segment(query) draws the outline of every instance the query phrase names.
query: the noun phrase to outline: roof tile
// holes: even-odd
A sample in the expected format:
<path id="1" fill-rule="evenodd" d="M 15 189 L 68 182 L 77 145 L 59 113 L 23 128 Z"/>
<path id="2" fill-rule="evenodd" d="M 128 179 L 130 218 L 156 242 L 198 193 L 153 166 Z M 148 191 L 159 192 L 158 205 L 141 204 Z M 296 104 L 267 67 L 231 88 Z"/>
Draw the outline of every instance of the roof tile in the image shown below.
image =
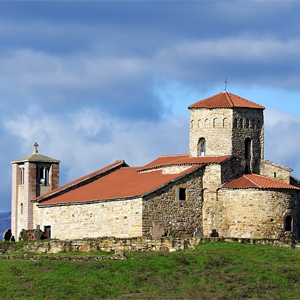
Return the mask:
<path id="1" fill-rule="evenodd" d="M 204 156 L 200 157 L 191 157 L 187 154 L 183 155 L 177 155 L 161 156 L 155 160 L 144 166 L 137 171 L 141 171 L 158 168 L 165 166 L 180 165 L 199 165 L 207 163 L 220 163 L 231 157 L 231 155 L 222 156 L 208 157 Z"/>
<path id="2" fill-rule="evenodd" d="M 193 166 L 188 169 L 178 174 L 162 174 L 162 170 L 151 171 L 153 172 L 138 173 L 136 167 L 122 167 L 119 169 L 84 185 L 76 187 L 75 189 L 68 190 L 68 193 L 60 194 L 52 198 L 50 194 L 47 200 L 46 196 L 44 200 L 37 205 L 50 205 L 70 203 L 81 203 L 102 200 L 126 198 L 140 197 L 163 186 L 173 180 L 179 179 L 184 175 L 200 167 L 198 166 Z"/>
<path id="3" fill-rule="evenodd" d="M 293 189 L 300 190 L 300 188 L 297 187 L 271 178 L 255 174 L 244 174 L 242 176 L 224 184 L 221 188 L 259 188 L 272 189 Z"/>
<path id="4" fill-rule="evenodd" d="M 198 108 L 232 108 L 236 107 L 241 108 L 249 108 L 260 109 L 264 109 L 264 107 L 260 105 L 248 100 L 234 94 L 225 91 L 205 99 L 197 102 L 193 104 L 188 107 L 189 109 Z"/>

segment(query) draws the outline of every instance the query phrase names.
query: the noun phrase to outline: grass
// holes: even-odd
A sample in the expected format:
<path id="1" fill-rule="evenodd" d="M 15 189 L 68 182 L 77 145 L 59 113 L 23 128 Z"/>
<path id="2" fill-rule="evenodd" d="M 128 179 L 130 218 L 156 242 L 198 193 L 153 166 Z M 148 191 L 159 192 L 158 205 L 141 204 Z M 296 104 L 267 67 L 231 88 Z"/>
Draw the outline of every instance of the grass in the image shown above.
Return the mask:
<path id="1" fill-rule="evenodd" d="M 1 299 L 97 299 L 101 298 L 118 299 L 219 299 L 243 299 L 247 298 L 262 299 L 299 299 L 300 291 L 300 251 L 259 245 L 249 245 L 234 243 L 209 243 L 200 245 L 194 251 L 190 250 L 172 253 L 126 253 L 127 260 L 99 261 L 71 261 L 27 260 L 0 260 L 0 283 Z"/>

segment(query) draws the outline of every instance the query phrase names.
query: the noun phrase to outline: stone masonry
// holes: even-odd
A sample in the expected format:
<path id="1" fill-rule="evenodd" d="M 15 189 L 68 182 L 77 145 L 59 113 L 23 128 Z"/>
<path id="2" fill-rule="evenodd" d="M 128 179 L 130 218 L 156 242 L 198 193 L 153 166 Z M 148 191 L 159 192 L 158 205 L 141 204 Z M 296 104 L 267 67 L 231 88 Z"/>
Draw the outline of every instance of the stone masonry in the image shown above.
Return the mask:
<path id="1" fill-rule="evenodd" d="M 63 205 L 50 207 L 38 208 L 35 206 L 34 228 L 39 225 L 42 230 L 46 226 L 51 225 L 51 237 L 58 239 L 66 239 L 70 237 L 77 238 L 109 236 L 121 237 L 125 238 L 129 237 L 142 236 L 142 200 L 140 199 L 131 199 L 119 201 L 103 201 L 91 204 Z"/>

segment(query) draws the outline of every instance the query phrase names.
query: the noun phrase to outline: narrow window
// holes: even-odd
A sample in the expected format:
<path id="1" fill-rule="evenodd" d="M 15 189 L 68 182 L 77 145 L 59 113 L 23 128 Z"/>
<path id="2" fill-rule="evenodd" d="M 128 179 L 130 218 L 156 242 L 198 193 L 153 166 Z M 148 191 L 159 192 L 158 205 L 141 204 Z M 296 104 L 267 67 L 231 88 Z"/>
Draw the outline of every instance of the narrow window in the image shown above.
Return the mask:
<path id="1" fill-rule="evenodd" d="M 193 128 L 193 124 L 194 120 L 191 120 L 191 124 L 190 127 Z"/>
<path id="2" fill-rule="evenodd" d="M 287 217 L 286 215 L 285 222 L 285 231 L 291 231 L 292 229 L 292 218 L 289 214 Z"/>
<path id="3" fill-rule="evenodd" d="M 249 128 L 249 119 L 246 119 L 246 128 Z"/>
<path id="4" fill-rule="evenodd" d="M 260 129 L 261 125 L 260 120 L 258 120 L 257 123 L 257 129 Z"/>
<path id="5" fill-rule="evenodd" d="M 21 185 L 24 185 L 25 181 L 25 171 L 23 167 L 20 168 L 21 174 Z"/>
<path id="6" fill-rule="evenodd" d="M 238 126 L 238 121 L 236 117 L 234 120 L 234 128 L 237 128 Z"/>
<path id="7" fill-rule="evenodd" d="M 240 122 L 240 128 L 243 128 L 243 119 L 241 117 Z"/>
<path id="8" fill-rule="evenodd" d="M 277 176 L 277 173 L 275 171 L 274 173 L 274 178 L 278 177 Z"/>
<path id="9" fill-rule="evenodd" d="M 198 127 L 201 127 L 201 119 L 199 119 L 198 122 Z"/>
<path id="10" fill-rule="evenodd" d="M 208 127 L 209 121 L 208 123 L 208 118 L 206 118 L 205 121 L 205 127 Z"/>
<path id="11" fill-rule="evenodd" d="M 20 206 L 20 214 L 23 215 L 23 203 L 21 203 Z"/>
<path id="12" fill-rule="evenodd" d="M 186 188 L 179 188 L 178 194 L 179 192 L 178 199 L 182 201 L 186 200 Z"/>
<path id="13" fill-rule="evenodd" d="M 256 128 L 255 127 L 255 121 L 256 120 L 252 119 L 251 126 L 252 129 Z"/>
<path id="14" fill-rule="evenodd" d="M 198 144 L 198 156 L 205 156 L 205 146 L 206 148 L 205 138 L 200 138 Z"/>
<path id="15" fill-rule="evenodd" d="M 213 121 L 213 127 L 216 127 L 217 123 L 217 118 L 214 118 Z"/>
<path id="16" fill-rule="evenodd" d="M 251 140 L 250 138 L 246 138 L 245 143 L 245 159 L 251 159 Z"/>
<path id="17" fill-rule="evenodd" d="M 223 127 L 226 127 L 228 123 L 228 119 L 226 118 L 224 118 L 223 121 Z"/>

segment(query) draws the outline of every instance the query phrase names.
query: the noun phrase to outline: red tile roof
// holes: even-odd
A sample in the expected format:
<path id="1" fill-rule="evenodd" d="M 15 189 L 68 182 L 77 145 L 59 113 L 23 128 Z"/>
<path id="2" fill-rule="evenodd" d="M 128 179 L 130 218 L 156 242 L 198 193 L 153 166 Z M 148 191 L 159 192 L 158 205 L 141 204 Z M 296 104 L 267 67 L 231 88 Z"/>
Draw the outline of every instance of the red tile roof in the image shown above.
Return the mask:
<path id="1" fill-rule="evenodd" d="M 36 198 L 35 200 L 38 201 L 50 195 L 59 194 L 75 188 L 79 185 L 85 184 L 91 181 L 104 175 L 108 172 L 110 172 L 117 169 L 121 167 L 128 167 L 124 160 L 118 160 L 113 163 L 107 166 L 82 177 L 62 186 L 55 189 Z"/>
<path id="2" fill-rule="evenodd" d="M 161 156 L 155 160 L 144 166 L 139 169 L 138 171 L 143 171 L 145 170 L 159 168 L 163 166 L 182 165 L 199 165 L 209 163 L 220 163 L 231 157 L 231 155 L 222 156 L 210 157 L 191 157 L 187 154 L 183 155 L 177 155 Z"/>
<path id="3" fill-rule="evenodd" d="M 275 189 L 295 189 L 300 190 L 298 187 L 273 179 L 263 176 L 255 174 L 245 174 L 240 177 L 224 184 L 222 188 L 254 188 Z"/>
<path id="4" fill-rule="evenodd" d="M 189 109 L 196 108 L 232 108 L 236 107 L 243 108 L 247 108 L 264 109 L 264 107 L 260 105 L 245 99 L 241 97 L 231 93 L 225 91 L 205 99 L 197 102 L 193 104 L 188 107 Z"/>
<path id="5" fill-rule="evenodd" d="M 103 200 L 139 197 L 143 196 L 163 186 L 172 181 L 180 178 L 188 173 L 192 172 L 201 167 L 197 166 L 193 166 L 188 169 L 178 174 L 162 174 L 162 170 L 152 171 L 153 172 L 138 173 L 136 167 L 122 167 L 117 170 L 84 185 L 78 186 L 75 188 L 67 191 L 66 193 L 58 194 L 52 197 L 51 193 L 41 199 L 38 206 L 71 203 L 79 203 Z"/>

